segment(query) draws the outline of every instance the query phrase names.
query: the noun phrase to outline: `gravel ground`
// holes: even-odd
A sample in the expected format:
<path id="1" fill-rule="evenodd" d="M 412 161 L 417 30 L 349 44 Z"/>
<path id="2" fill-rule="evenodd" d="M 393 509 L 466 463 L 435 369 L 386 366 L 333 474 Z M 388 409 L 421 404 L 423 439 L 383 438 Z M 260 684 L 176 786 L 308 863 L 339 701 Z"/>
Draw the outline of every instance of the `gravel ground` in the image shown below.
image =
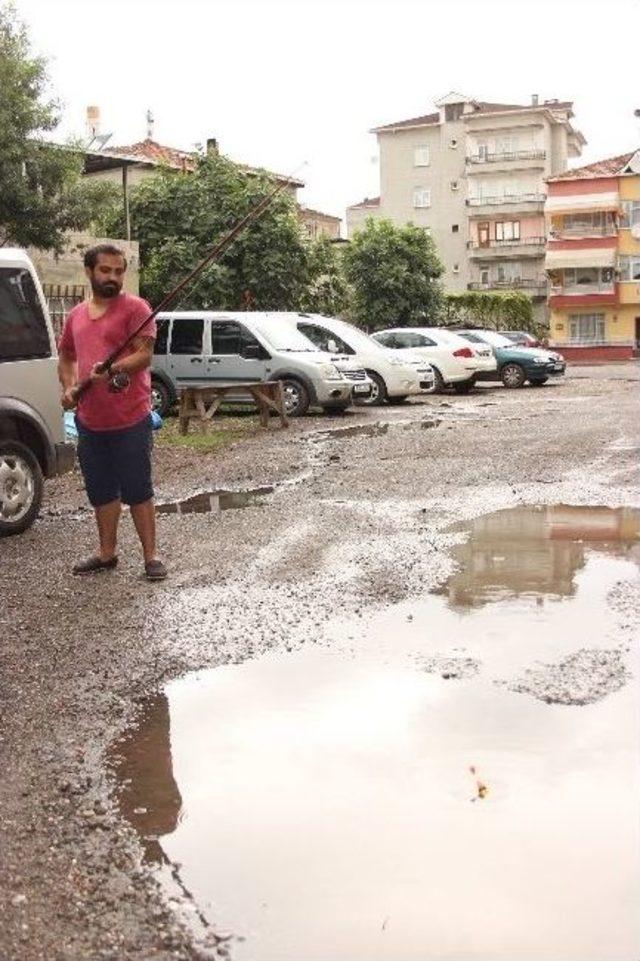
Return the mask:
<path id="1" fill-rule="evenodd" d="M 119 570 L 91 579 L 74 580 L 67 574 L 74 560 L 91 549 L 93 530 L 77 474 L 48 484 L 46 515 L 24 536 L 3 541 L 0 547 L 1 720 L 0 751 L 4 776 L 0 785 L 0 957 L 5 961 L 50 961 L 190 959 L 226 955 L 225 942 L 209 931 L 209 948 L 195 948 L 183 903 L 166 901 L 131 828 L 119 818 L 106 750 L 135 718 L 148 694 L 185 671 L 248 658 L 274 647 L 290 648 L 322 637 L 325 626 L 339 612 L 367 614 L 391 602 L 418 595 L 442 583 L 452 570 L 450 524 L 482 513 L 521 504 L 639 505 L 638 366 L 627 364 L 571 369 L 565 383 L 508 392 L 501 387 L 480 389 L 467 397 L 433 397 L 398 408 L 352 413 L 340 418 L 313 417 L 236 443 L 214 455 L 172 449 L 157 451 L 157 498 L 168 502 L 207 488 L 276 486 L 276 491 L 251 507 L 211 514 L 161 515 L 158 529 L 172 576 L 161 585 L 144 582 L 129 519 L 124 520 Z M 590 659 L 577 655 L 551 667 L 553 686 L 561 692 L 570 673 L 589 671 L 600 684 Z M 619 618 L 632 625 L 638 599 L 623 582 L 610 597 Z M 601 670 L 624 683 L 625 661 L 618 649 Z M 424 668 L 456 675 L 474 667 L 442 662 Z"/>

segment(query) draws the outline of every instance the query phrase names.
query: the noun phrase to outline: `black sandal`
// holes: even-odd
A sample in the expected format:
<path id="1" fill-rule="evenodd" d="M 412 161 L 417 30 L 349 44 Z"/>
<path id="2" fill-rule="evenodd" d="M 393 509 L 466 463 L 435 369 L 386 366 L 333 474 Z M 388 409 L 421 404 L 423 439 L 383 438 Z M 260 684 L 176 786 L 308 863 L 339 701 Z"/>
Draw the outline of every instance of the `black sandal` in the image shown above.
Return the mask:
<path id="1" fill-rule="evenodd" d="M 97 556 L 93 556 L 85 560 L 78 562 L 72 569 L 72 574 L 77 575 L 85 575 L 105 570 L 109 570 L 115 568 L 118 562 L 118 557 L 115 556 L 107 560 L 103 560 Z"/>
<path id="2" fill-rule="evenodd" d="M 158 559 L 155 559 L 145 563 L 144 569 L 146 578 L 153 581 L 162 580 L 166 578 L 168 572 L 166 567 L 162 561 Z"/>

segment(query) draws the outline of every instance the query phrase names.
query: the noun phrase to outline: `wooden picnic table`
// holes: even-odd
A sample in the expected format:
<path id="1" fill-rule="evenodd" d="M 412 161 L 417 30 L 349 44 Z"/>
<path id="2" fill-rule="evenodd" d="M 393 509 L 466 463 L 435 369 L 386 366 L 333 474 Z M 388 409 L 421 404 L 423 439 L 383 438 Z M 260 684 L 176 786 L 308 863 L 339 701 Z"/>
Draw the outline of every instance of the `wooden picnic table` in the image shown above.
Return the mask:
<path id="1" fill-rule="evenodd" d="M 281 426 L 287 428 L 289 424 L 285 409 L 282 385 L 280 381 L 271 381 L 267 382 L 222 382 L 206 386 L 180 388 L 179 421 L 180 433 L 184 435 L 188 433 L 190 421 L 195 418 L 203 427 L 211 420 L 221 404 L 226 398 L 235 394 L 250 394 L 259 411 L 260 425 L 264 428 L 269 427 L 270 411 L 279 416 Z"/>

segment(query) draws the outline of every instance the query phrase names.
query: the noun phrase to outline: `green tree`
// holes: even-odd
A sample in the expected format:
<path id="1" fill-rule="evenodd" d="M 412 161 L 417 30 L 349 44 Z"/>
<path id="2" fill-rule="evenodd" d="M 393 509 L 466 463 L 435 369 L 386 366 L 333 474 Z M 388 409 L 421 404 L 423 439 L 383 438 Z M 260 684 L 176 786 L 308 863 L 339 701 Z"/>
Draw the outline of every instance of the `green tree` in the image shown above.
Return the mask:
<path id="1" fill-rule="evenodd" d="M 514 290 L 490 292 L 470 291 L 445 295 L 444 320 L 447 324 L 466 323 L 478 325 L 488 329 L 500 329 L 525 330 L 538 333 L 533 316 L 532 298 L 523 292 Z"/>
<path id="2" fill-rule="evenodd" d="M 344 274 L 341 253 L 327 236 L 321 236 L 309 244 L 308 255 L 308 280 L 300 302 L 301 310 L 322 314 L 326 316 L 340 316 L 347 312 L 350 300 L 350 290 Z"/>
<path id="3" fill-rule="evenodd" d="M 389 220 L 368 218 L 363 229 L 356 233 L 344 254 L 345 275 L 353 290 L 352 317 L 361 326 L 371 329 L 393 326 L 415 325 L 439 321 L 442 306 L 443 290 L 439 279 L 443 272 L 433 240 L 423 229 L 412 224 L 400 227 L 394 226 Z"/>
<path id="4" fill-rule="evenodd" d="M 104 185 L 90 185 L 81 179 L 83 157 L 74 147 L 61 148 L 45 142 L 44 135 L 54 130 L 59 121 L 58 103 L 46 97 L 47 77 L 45 59 L 33 55 L 26 28 L 18 18 L 12 5 L 3 3 L 0 7 L 0 246 L 10 244 L 62 251 L 66 230 L 87 228 L 107 198 L 112 196 L 112 187 Z"/>
<path id="5" fill-rule="evenodd" d="M 195 172 L 186 174 L 164 169 L 143 182 L 131 193 L 130 210 L 133 237 L 140 242 L 141 272 L 141 291 L 152 303 L 158 302 L 175 283 L 195 265 L 224 233 L 272 190 L 274 185 L 269 176 L 251 174 L 221 155 L 197 156 Z M 272 202 L 259 219 L 251 223 L 201 277 L 180 296 L 179 305 L 184 309 L 292 309 L 298 307 L 308 276 L 308 255 L 302 238 L 294 200 L 285 188 Z M 112 233 L 122 228 L 120 211 L 104 227 Z"/>

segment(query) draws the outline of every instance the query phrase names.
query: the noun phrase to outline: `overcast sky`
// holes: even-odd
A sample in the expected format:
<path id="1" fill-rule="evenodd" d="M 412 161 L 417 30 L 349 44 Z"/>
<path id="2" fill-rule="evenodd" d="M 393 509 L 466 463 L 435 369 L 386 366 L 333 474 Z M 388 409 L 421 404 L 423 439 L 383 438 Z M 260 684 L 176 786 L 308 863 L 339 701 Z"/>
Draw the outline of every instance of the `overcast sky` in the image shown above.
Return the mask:
<path id="1" fill-rule="evenodd" d="M 640 126 L 632 111 L 640 105 L 640 86 L 635 75 L 640 19 L 640 0 L 340 0 L 47 0 L 15 0 L 19 12 L 26 21 L 36 50 L 49 58 L 52 87 L 65 106 L 59 137 L 83 134 L 87 104 L 101 107 L 103 132 L 114 132 L 110 145 L 127 144 L 145 138 L 145 113 L 151 107 L 155 117 L 155 140 L 186 150 L 212 136 L 232 159 L 289 173 L 305 161 L 303 203 L 343 216 L 346 205 L 378 193 L 377 148 L 370 127 L 433 111 L 433 102 L 453 89 L 482 100 L 528 103 L 532 94 L 574 101 L 575 122 L 588 141 L 581 163 L 640 147 Z"/>

